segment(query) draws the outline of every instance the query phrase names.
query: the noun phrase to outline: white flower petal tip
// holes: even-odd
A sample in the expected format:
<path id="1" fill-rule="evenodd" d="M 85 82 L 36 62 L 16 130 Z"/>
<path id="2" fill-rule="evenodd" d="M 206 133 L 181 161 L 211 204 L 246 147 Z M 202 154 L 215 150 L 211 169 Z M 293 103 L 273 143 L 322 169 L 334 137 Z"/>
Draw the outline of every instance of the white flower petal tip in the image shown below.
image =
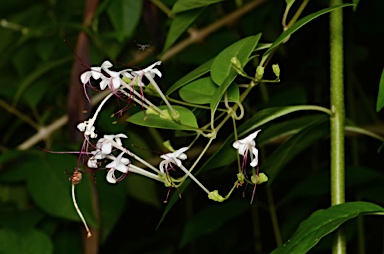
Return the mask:
<path id="1" fill-rule="evenodd" d="M 250 164 L 252 167 L 256 167 L 258 164 L 258 151 L 256 147 L 256 142 L 253 140 L 257 137 L 258 133 L 262 130 L 257 130 L 249 135 L 245 138 L 234 142 L 233 147 L 238 150 L 238 153 L 246 158 L 249 152 L 252 160 Z"/>
<path id="2" fill-rule="evenodd" d="M 172 153 L 168 153 L 160 156 L 163 160 L 160 164 L 160 170 L 163 174 L 167 168 L 171 163 L 177 165 L 179 168 L 182 164 L 181 160 L 183 160 L 187 159 L 187 155 L 184 152 L 188 150 L 190 148 L 186 147 L 182 147 L 184 148 L 181 148 Z"/>

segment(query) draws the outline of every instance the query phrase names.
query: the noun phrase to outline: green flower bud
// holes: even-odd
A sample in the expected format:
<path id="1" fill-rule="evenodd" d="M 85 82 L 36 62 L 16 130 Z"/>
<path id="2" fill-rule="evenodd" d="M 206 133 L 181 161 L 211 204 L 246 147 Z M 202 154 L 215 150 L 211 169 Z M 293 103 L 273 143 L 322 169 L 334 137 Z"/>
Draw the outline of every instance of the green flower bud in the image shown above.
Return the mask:
<path id="1" fill-rule="evenodd" d="M 237 179 L 239 183 L 244 183 L 245 179 L 245 177 L 243 173 L 238 173 L 237 175 Z"/>
<path id="2" fill-rule="evenodd" d="M 237 57 L 232 57 L 231 60 L 231 62 L 234 68 L 235 67 L 237 69 L 242 69 L 241 63 L 240 62 Z"/>
<path id="3" fill-rule="evenodd" d="M 256 70 L 256 78 L 257 80 L 261 80 L 264 74 L 264 67 L 260 66 L 258 66 Z"/>
<path id="4" fill-rule="evenodd" d="M 268 177 L 263 173 L 259 173 L 258 175 L 252 175 L 251 178 L 252 183 L 257 184 L 255 183 L 260 184 L 268 181 Z"/>
<path id="5" fill-rule="evenodd" d="M 273 64 L 272 67 L 272 69 L 277 78 L 281 77 L 280 76 L 280 69 L 278 64 Z"/>
<path id="6" fill-rule="evenodd" d="M 258 184 L 260 184 L 268 181 L 268 177 L 263 173 L 259 173 L 258 178 Z"/>
<path id="7" fill-rule="evenodd" d="M 215 190 L 213 191 L 208 194 L 208 198 L 215 201 L 220 202 L 226 201 L 224 200 L 226 199 L 222 197 L 218 192 L 218 190 Z"/>

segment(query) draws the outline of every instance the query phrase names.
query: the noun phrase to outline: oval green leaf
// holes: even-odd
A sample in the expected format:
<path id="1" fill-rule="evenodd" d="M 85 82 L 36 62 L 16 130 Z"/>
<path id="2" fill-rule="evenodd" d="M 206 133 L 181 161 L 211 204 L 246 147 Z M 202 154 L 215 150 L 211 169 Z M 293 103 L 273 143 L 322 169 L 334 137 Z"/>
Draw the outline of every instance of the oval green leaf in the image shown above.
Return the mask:
<path id="1" fill-rule="evenodd" d="M 187 84 L 192 81 L 196 79 L 209 72 L 210 69 L 213 61 L 215 59 L 211 59 L 198 67 L 189 73 L 187 74 L 177 81 L 167 90 L 166 95 L 168 95 Z"/>
<path id="2" fill-rule="evenodd" d="M 119 42 L 123 42 L 125 39 L 129 38 L 134 31 L 140 19 L 142 11 L 141 12 L 143 1 L 131 0 L 115 0 L 111 1 L 107 9 L 107 13 L 110 20 L 113 26 L 115 31 L 114 35 Z"/>
<path id="3" fill-rule="evenodd" d="M 206 104 L 210 103 L 211 99 L 218 87 L 212 80 L 210 77 L 206 77 L 194 81 L 181 88 L 179 92 L 180 97 L 185 101 L 196 104 Z M 231 83 L 233 84 L 227 89 L 228 95 L 228 102 L 235 102 L 239 100 L 239 90 L 235 83 Z"/>
<path id="4" fill-rule="evenodd" d="M 259 34 L 252 36 L 247 37 L 238 41 L 224 49 L 214 60 L 211 67 L 211 76 L 213 81 L 218 85 L 222 85 L 223 81 L 230 77 L 232 80 L 230 80 L 226 83 L 232 83 L 233 80 L 236 77 L 237 73 L 232 67 L 231 59 L 236 56 L 244 68 L 244 66 L 247 63 L 248 59 L 257 45 L 259 40 L 261 36 L 260 32 Z"/>
<path id="5" fill-rule="evenodd" d="M 168 33 L 163 51 L 164 52 L 172 46 L 175 42 L 181 35 L 197 18 L 202 12 L 205 9 L 203 8 L 199 9 L 193 10 L 179 14 L 172 20 L 169 31 Z"/>
<path id="6" fill-rule="evenodd" d="M 142 111 L 133 115 L 126 120 L 129 122 L 142 126 L 157 128 L 165 129 L 180 130 L 194 130 L 198 127 L 196 119 L 192 111 L 184 107 L 178 106 L 172 106 L 179 114 L 180 117 L 178 122 L 162 118 L 157 114 L 146 114 Z M 169 110 L 167 106 L 160 106 L 159 109 L 164 110 Z"/>
<path id="7" fill-rule="evenodd" d="M 350 202 L 333 206 L 325 210 L 319 210 L 315 212 L 307 219 L 301 223 L 296 231 L 289 240 L 272 252 L 272 254 L 301 253 L 306 253 L 319 242 L 321 238 L 336 230 L 340 225 L 349 220 L 363 214 L 379 212 L 384 212 L 384 208 L 372 203 L 366 202 Z"/>

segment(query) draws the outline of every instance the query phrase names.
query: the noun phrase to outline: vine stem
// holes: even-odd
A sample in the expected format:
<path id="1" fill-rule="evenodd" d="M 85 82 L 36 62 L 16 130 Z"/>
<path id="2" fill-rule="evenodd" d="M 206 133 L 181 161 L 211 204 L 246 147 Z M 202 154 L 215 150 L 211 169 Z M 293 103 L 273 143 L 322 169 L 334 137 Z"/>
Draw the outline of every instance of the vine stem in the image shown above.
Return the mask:
<path id="1" fill-rule="evenodd" d="M 330 14 L 330 93 L 331 109 L 333 114 L 330 118 L 331 148 L 331 204 L 334 205 L 345 203 L 345 172 L 344 149 L 344 120 L 345 116 L 344 101 L 343 62 L 343 17 L 342 8 L 334 10 Z M 346 253 L 346 244 L 345 237 L 342 231 L 338 230 L 336 233 L 332 249 L 332 253 L 337 254 L 342 254 Z M 332 6 L 342 4 L 342 0 L 331 0 L 330 5 Z"/>

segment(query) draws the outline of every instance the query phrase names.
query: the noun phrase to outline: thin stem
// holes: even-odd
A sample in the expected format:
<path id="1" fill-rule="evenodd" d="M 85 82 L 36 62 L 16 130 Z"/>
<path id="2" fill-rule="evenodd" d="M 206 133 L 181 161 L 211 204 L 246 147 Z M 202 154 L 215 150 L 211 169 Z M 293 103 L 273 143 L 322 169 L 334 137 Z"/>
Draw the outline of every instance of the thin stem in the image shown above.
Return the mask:
<path id="1" fill-rule="evenodd" d="M 155 81 L 150 74 L 146 73 L 145 74 L 145 75 L 150 82 L 151 83 L 152 83 L 156 90 L 168 107 L 170 109 L 172 117 L 175 117 L 173 118 L 177 119 L 179 118 L 179 114 L 173 108 L 170 104 L 169 102 Z"/>
<path id="2" fill-rule="evenodd" d="M 78 206 L 75 195 L 75 184 L 72 184 L 72 197 L 73 203 L 75 207 L 76 211 L 81 219 L 84 225 L 87 232 L 87 236 L 89 239 L 92 235 L 83 216 Z"/>
<path id="3" fill-rule="evenodd" d="M 141 168 L 131 164 L 129 166 L 129 172 L 131 172 L 142 175 L 149 178 L 162 182 L 164 182 L 163 181 L 159 176 L 149 172 Z"/>
<path id="4" fill-rule="evenodd" d="M 130 91 L 134 93 L 134 101 L 136 102 L 147 109 L 149 107 L 153 108 L 155 110 L 160 114 L 162 114 L 162 111 L 138 92 L 132 87 L 128 84 L 124 82 L 123 85 L 126 88 Z M 127 96 L 130 97 L 131 95 L 125 91 L 124 90 L 120 90 Z M 147 103 L 149 105 L 144 104 L 143 102 Z M 139 98 L 141 99 L 138 99 Z"/>
<path id="5" fill-rule="evenodd" d="M 151 2 L 155 5 L 167 15 L 168 17 L 173 19 L 175 16 L 167 6 L 159 0 L 151 0 Z"/>
<path id="6" fill-rule="evenodd" d="M 21 112 L 16 108 L 8 104 L 4 101 L 0 99 L 0 107 L 2 107 L 5 109 L 9 112 L 15 115 L 20 119 L 28 124 L 32 127 L 37 130 L 39 130 L 41 127 L 29 117 Z"/>
<path id="7" fill-rule="evenodd" d="M 176 55 L 190 45 L 194 43 L 201 42 L 207 36 L 223 27 L 223 26 L 233 24 L 233 22 L 260 5 L 267 0 L 254 0 L 244 5 L 240 8 L 225 16 L 221 19 L 215 22 L 200 30 L 194 30 L 194 32 L 190 34 L 189 38 L 186 39 L 177 44 L 166 52 L 161 58 L 160 61 L 165 61 L 172 57 Z"/>
<path id="8" fill-rule="evenodd" d="M 307 4 L 308 4 L 309 0 L 303 0 L 302 4 L 300 6 L 296 12 L 293 17 L 290 21 L 287 26 L 287 28 L 291 27 L 297 20 L 303 11 Z"/>
<path id="9" fill-rule="evenodd" d="M 186 175 L 187 175 L 197 184 L 208 194 L 210 194 L 210 191 L 195 178 L 193 174 L 192 174 L 182 165 L 181 164 L 180 169 L 182 169 L 183 170 Z"/>
<path id="10" fill-rule="evenodd" d="M 330 85 L 331 109 L 334 114 L 330 117 L 331 135 L 331 204 L 334 205 L 345 203 L 345 172 L 344 149 L 344 120 L 345 116 L 344 101 L 344 87 L 343 74 L 344 70 L 343 65 L 343 16 L 342 9 L 337 9 L 330 13 Z M 336 233 L 332 250 L 333 254 L 342 254 L 346 253 L 346 242 L 345 237 L 342 231 L 339 229 Z M 342 0 L 331 0 L 330 5 L 331 6 L 342 4 Z"/>

